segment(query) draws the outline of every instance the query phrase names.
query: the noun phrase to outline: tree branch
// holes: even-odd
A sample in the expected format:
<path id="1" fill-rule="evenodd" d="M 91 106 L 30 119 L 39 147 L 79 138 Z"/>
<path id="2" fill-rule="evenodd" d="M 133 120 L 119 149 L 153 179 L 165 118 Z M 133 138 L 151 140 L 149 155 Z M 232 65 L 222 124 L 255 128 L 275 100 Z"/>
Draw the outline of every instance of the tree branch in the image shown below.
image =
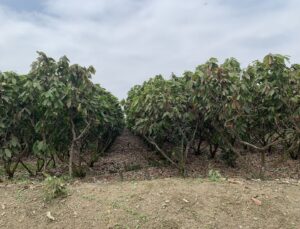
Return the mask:
<path id="1" fill-rule="evenodd" d="M 259 151 L 264 151 L 268 149 L 269 147 L 279 143 L 280 142 L 281 142 L 286 139 L 278 139 L 280 140 L 276 140 L 263 147 L 259 147 L 247 142 L 240 140 L 239 142 L 244 145 L 248 146 L 255 149 Z"/>
<path id="2" fill-rule="evenodd" d="M 86 133 L 89 129 L 90 128 L 90 124 L 89 122 L 85 128 L 78 137 L 76 137 L 75 141 L 76 139 L 76 141 L 82 138 Z"/>
<path id="3" fill-rule="evenodd" d="M 176 162 L 175 162 L 168 156 L 167 155 L 154 141 L 144 135 L 143 136 L 144 138 L 158 150 L 167 160 L 177 168 L 179 168 L 179 167 Z"/>

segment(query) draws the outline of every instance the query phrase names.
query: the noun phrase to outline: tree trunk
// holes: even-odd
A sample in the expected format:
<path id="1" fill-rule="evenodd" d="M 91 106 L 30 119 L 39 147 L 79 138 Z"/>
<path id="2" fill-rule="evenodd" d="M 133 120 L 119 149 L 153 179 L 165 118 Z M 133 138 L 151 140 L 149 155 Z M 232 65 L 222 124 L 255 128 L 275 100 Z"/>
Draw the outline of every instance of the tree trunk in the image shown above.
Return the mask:
<path id="1" fill-rule="evenodd" d="M 47 152 L 42 152 L 45 154 L 43 155 L 44 157 L 43 172 L 46 172 L 47 164 Z M 46 143 L 46 138 L 45 133 L 42 134 L 43 142 L 45 145 Z"/>
<path id="2" fill-rule="evenodd" d="M 14 174 L 14 172 L 12 172 L 11 168 L 9 167 L 11 167 L 10 163 L 8 164 L 6 164 L 5 167 L 5 171 L 7 175 L 9 180 L 11 180 L 13 178 Z"/>
<path id="3" fill-rule="evenodd" d="M 53 168 L 56 168 L 56 154 L 52 154 L 51 158 L 52 157 L 53 164 Z"/>
<path id="4" fill-rule="evenodd" d="M 74 143 L 75 145 L 74 141 L 72 141 L 69 152 L 70 156 L 69 154 L 69 176 L 72 177 L 73 175 L 73 166 L 74 150 Z"/>
<path id="5" fill-rule="evenodd" d="M 268 154 L 270 155 L 272 151 L 272 147 L 271 145 L 268 149 Z"/>
<path id="6" fill-rule="evenodd" d="M 36 176 L 40 171 L 41 173 L 42 168 L 43 169 L 45 161 L 43 160 L 45 159 L 39 158 L 38 157 L 36 164 Z"/>
<path id="7" fill-rule="evenodd" d="M 12 161 L 6 162 L 4 162 L 4 165 L 5 171 L 8 177 L 8 179 L 12 179 L 14 176 L 14 174 L 18 166 L 19 162 L 19 159 L 15 164 L 13 167 L 13 163 Z"/>
<path id="8" fill-rule="evenodd" d="M 76 150 L 80 151 L 80 147 L 82 143 L 78 141 L 80 141 L 82 139 L 89 129 L 90 125 L 90 123 L 87 123 L 86 127 L 84 129 L 80 134 L 81 135 L 77 136 L 75 128 L 75 125 L 72 119 L 70 121 L 71 125 L 72 135 L 72 141 L 69 152 L 69 173 L 70 177 L 72 177 L 74 173 L 74 157 L 76 156 L 75 153 L 75 148 L 76 146 Z M 76 152 L 78 153 L 78 162 L 81 163 L 80 156 L 80 152 Z"/>
<path id="9" fill-rule="evenodd" d="M 26 169 L 29 174 L 29 175 L 33 177 L 34 176 L 34 172 L 31 171 L 26 164 L 22 161 L 20 161 L 21 165 Z"/>
<path id="10" fill-rule="evenodd" d="M 265 165 L 266 167 L 265 158 L 265 153 L 266 155 L 265 151 L 261 151 L 261 163 L 260 174 L 260 178 L 262 179 L 266 178 L 264 177 L 265 175 Z"/>
<path id="11" fill-rule="evenodd" d="M 200 155 L 200 148 L 202 143 L 202 139 L 200 137 L 197 148 L 196 155 Z"/>
<path id="12" fill-rule="evenodd" d="M 215 145 L 215 149 L 211 143 L 209 147 L 210 153 L 210 155 L 211 159 L 215 158 L 216 153 L 218 149 L 218 145 L 219 144 Z"/>

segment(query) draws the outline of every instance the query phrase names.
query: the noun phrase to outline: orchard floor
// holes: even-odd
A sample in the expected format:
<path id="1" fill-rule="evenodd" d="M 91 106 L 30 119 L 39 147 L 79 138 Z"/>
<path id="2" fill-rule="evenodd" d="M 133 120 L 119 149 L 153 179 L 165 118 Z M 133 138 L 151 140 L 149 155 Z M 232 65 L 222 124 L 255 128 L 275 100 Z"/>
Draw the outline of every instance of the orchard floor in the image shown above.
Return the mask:
<path id="1" fill-rule="evenodd" d="M 213 182 L 206 179 L 195 179 L 166 178 L 148 181 L 102 182 L 89 183 L 76 181 L 68 185 L 69 195 L 63 199 L 57 199 L 49 203 L 44 203 L 41 183 L 31 182 L 24 184 L 0 184 L 0 228 L 71 228 L 177 228 L 279 228 L 300 228 L 300 183 L 294 180 L 276 181 L 252 181 L 240 179 L 232 179 Z M 52 215 L 53 220 L 47 217 L 47 211 Z"/>
<path id="2" fill-rule="evenodd" d="M 44 202 L 43 183 L 37 178 L 27 178 L 25 170 L 19 167 L 14 181 L 9 181 L 0 177 L 0 228 L 80 228 L 188 228 L 300 228 L 300 162 L 283 158 L 274 153 L 267 156 L 266 180 L 262 181 L 258 179 L 259 163 L 259 155 L 250 153 L 238 160 L 236 168 L 231 168 L 226 165 L 219 155 L 214 159 L 208 159 L 205 153 L 201 155 L 190 155 L 187 170 L 187 179 L 180 178 L 176 169 L 165 163 L 161 157 L 148 148 L 141 139 L 125 130 L 123 134 L 117 138 L 107 154 L 96 163 L 93 169 L 89 169 L 86 178 L 79 180 L 72 180 L 67 183 L 68 195 L 65 199 L 57 199 L 50 202 Z M 210 170 L 218 170 L 223 177 L 217 181 L 210 181 L 207 175 Z M 52 173 L 63 176 L 68 170 L 63 165 Z M 49 212 L 54 220 L 49 219 Z"/>
<path id="3" fill-rule="evenodd" d="M 159 155 L 151 150 L 138 136 L 134 136 L 130 131 L 124 130 L 123 134 L 118 137 L 107 154 L 96 163 L 93 169 L 89 171 L 85 180 L 90 181 L 97 179 L 108 181 L 121 181 L 144 180 L 165 178 L 176 177 L 180 176 L 177 169 L 171 166 Z M 258 179 L 260 168 L 260 154 L 250 153 L 243 156 L 237 161 L 237 165 L 233 168 L 227 165 L 221 157 L 219 152 L 214 160 L 208 158 L 207 148 L 204 148 L 199 156 L 190 152 L 187 164 L 187 176 L 193 178 L 206 177 L 210 170 L 218 170 L 225 177 L 251 179 Z M 266 163 L 265 179 L 272 180 L 282 178 L 300 179 L 300 160 L 292 160 L 287 157 L 283 157 L 278 153 L 267 154 Z"/>

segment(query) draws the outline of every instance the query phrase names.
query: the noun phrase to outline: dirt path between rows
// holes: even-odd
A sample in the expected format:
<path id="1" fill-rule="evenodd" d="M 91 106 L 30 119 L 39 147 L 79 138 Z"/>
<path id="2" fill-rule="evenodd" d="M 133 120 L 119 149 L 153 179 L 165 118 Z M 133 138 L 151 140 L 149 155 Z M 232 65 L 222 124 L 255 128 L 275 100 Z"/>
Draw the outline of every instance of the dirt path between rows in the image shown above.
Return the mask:
<path id="1" fill-rule="evenodd" d="M 94 166 L 93 171 L 90 172 L 85 180 L 88 181 L 100 180 L 119 181 L 146 180 L 152 179 L 169 177 L 178 175 L 178 171 L 174 168 L 166 164 L 164 160 L 155 152 L 149 148 L 141 138 L 132 134 L 129 130 L 125 129 L 123 132 L 115 141 L 104 157 L 101 157 L 98 162 Z"/>
<path id="2" fill-rule="evenodd" d="M 146 180 L 153 179 L 173 177 L 179 176 L 178 170 L 169 164 L 157 153 L 150 149 L 140 137 L 134 135 L 129 131 L 126 128 L 121 135 L 116 140 L 105 156 L 100 158 L 91 172 L 88 174 L 87 181 L 101 180 L 118 181 Z M 223 176 L 228 177 L 236 177 L 250 179 L 255 179 L 259 178 L 260 162 L 260 154 L 251 153 L 244 155 L 242 159 L 237 161 L 237 166 L 233 168 L 227 165 L 221 157 L 220 153 L 213 159 L 208 159 L 208 152 L 197 155 L 190 151 L 187 164 L 187 175 L 194 178 L 207 176 L 208 172 L 212 169 L 220 171 Z M 287 159 L 284 162 L 279 154 L 274 153 L 267 156 L 266 161 L 266 179 L 289 178 L 300 179 L 300 161 Z"/>

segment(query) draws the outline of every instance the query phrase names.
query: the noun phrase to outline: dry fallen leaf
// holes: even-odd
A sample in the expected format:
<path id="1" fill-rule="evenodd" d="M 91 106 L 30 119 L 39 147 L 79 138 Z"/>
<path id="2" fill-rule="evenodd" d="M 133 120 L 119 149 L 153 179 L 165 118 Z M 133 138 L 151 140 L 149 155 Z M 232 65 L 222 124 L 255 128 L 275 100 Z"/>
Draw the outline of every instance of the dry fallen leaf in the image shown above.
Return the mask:
<path id="1" fill-rule="evenodd" d="M 189 203 L 189 201 L 185 199 L 182 199 L 184 202 Z"/>
<path id="2" fill-rule="evenodd" d="M 46 214 L 49 219 L 53 221 L 56 219 L 52 216 L 50 211 L 48 211 L 47 214 Z"/>
<path id="3" fill-rule="evenodd" d="M 228 179 L 229 184 L 230 183 L 242 185 L 243 183 L 240 181 L 232 179 Z"/>
<path id="4" fill-rule="evenodd" d="M 250 199 L 257 205 L 259 206 L 263 203 L 261 201 L 253 197 Z"/>

